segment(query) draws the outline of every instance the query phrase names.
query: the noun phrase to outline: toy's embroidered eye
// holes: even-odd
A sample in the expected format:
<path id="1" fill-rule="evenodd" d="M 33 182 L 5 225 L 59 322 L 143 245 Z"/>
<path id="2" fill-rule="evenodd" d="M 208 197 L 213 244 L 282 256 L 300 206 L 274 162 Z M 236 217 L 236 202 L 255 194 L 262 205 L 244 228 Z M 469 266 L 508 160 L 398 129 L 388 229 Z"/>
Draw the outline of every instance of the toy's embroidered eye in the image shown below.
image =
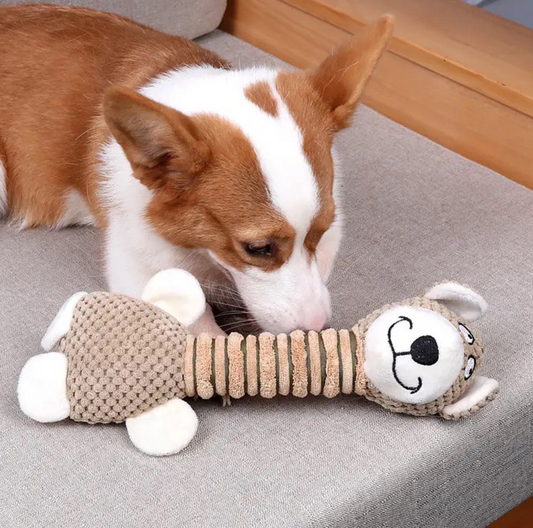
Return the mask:
<path id="1" fill-rule="evenodd" d="M 475 339 L 472 333 L 464 324 L 460 323 L 458 325 L 460 331 L 463 335 L 468 345 L 469 344 L 470 345 L 474 344 L 475 340 Z"/>
<path id="2" fill-rule="evenodd" d="M 467 362 L 464 373 L 464 377 L 467 381 L 472 375 L 475 369 L 476 365 L 476 358 L 473 356 L 469 356 Z"/>

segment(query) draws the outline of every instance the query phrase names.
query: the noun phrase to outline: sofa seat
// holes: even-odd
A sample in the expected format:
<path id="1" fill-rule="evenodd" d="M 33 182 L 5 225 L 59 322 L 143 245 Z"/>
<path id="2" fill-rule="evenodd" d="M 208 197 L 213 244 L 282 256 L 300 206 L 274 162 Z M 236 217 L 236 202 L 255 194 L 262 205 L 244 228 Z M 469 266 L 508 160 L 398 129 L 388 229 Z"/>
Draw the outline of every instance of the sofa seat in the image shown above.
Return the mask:
<path id="1" fill-rule="evenodd" d="M 99 231 L 84 228 L 21 231 L 0 223 L 0 348 L 3 358 L 0 392 L 0 523 L 3 528 L 72 527 L 276 527 L 484 527 L 533 493 L 533 192 L 447 150 L 361 106 L 352 129 L 342 133 L 337 142 L 343 169 L 342 192 L 346 224 L 344 243 L 331 284 L 335 327 L 346 327 L 382 304 L 419 294 L 439 280 L 453 279 L 477 289 L 489 302 L 490 310 L 481 325 L 488 351 L 482 372 L 501 381 L 501 392 L 495 401 L 470 418 L 458 422 L 395 415 L 357 397 L 293 399 L 280 397 L 273 400 L 243 399 L 224 409 L 217 400 L 192 402 L 200 421 L 198 435 L 180 455 L 158 459 L 145 456 L 132 446 L 123 426 L 91 426 L 67 421 L 46 426 L 27 419 L 19 409 L 16 396 L 17 375 L 28 357 L 40 351 L 40 338 L 63 301 L 75 291 L 104 289 Z M 273 58 L 218 30 L 200 39 L 200 43 L 241 65 L 276 62 Z"/>

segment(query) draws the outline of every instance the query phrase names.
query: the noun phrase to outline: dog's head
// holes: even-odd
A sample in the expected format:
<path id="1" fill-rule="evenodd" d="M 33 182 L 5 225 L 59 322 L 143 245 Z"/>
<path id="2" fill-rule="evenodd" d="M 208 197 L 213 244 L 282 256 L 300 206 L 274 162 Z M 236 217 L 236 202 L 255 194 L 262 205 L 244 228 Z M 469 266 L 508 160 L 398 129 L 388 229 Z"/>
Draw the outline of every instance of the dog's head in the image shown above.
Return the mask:
<path id="1" fill-rule="evenodd" d="M 393 23 L 391 17 L 383 17 L 367 30 L 361 38 L 347 42 L 313 70 L 300 72 L 259 69 L 233 71 L 203 66 L 181 69 L 156 79 L 139 93 L 123 88 L 111 88 L 104 99 L 104 112 L 107 124 L 126 155 L 136 176 L 151 192 L 152 197 L 146 211 L 147 219 L 160 235 L 177 246 L 201 250 L 230 274 L 244 303 L 263 328 L 277 333 L 297 328 L 318 330 L 324 326 L 330 314 L 329 294 L 325 285 L 340 241 L 339 213 L 336 207 L 334 163 L 331 150 L 335 133 L 349 125 L 364 88 L 390 38 Z"/>

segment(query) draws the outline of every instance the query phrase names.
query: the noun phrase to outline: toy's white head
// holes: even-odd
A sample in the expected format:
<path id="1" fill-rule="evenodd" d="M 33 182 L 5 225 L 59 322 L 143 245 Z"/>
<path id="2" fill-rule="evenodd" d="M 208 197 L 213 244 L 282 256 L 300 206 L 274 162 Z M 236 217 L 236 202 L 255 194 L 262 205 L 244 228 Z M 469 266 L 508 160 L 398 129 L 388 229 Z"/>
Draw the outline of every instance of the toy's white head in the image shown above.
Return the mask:
<path id="1" fill-rule="evenodd" d="M 363 90 L 389 39 L 393 24 L 390 17 L 382 17 L 359 40 L 349 41 L 313 70 L 298 72 L 262 68 L 238 71 L 202 66 L 178 69 L 158 78 L 139 93 L 119 88 L 108 91 L 104 106 L 107 123 L 134 170 L 135 176 L 152 192 L 145 216 L 160 236 L 176 246 L 201 251 L 214 265 L 222 267 L 231 277 L 245 305 L 262 328 L 274 332 L 290 331 L 295 328 L 320 330 L 330 316 L 330 298 L 325 284 L 340 242 L 340 227 L 335 192 L 335 169 L 331 151 L 334 135 L 349 124 Z"/>
<path id="2" fill-rule="evenodd" d="M 434 402 L 447 394 L 452 398 L 461 395 L 471 384 L 473 376 L 480 363 L 484 351 L 479 338 L 471 329 L 469 325 L 485 313 L 487 305 L 482 297 L 468 288 L 455 283 L 443 283 L 434 287 L 422 298 L 394 306 L 381 313 L 370 325 L 365 336 L 365 356 L 364 371 L 367 378 L 378 391 L 395 402 L 418 405 Z M 488 380 L 482 386 L 476 385 L 477 394 L 474 399 L 476 403 L 495 391 L 494 380 Z M 470 398 L 466 407 L 455 402 L 454 414 L 463 412 L 472 406 Z"/>

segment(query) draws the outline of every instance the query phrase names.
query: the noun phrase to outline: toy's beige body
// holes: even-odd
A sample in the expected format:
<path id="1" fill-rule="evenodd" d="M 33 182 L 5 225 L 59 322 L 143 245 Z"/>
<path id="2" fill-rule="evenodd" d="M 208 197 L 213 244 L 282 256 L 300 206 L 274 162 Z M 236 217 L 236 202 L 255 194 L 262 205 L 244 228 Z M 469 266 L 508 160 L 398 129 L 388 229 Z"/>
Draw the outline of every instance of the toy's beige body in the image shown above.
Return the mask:
<path id="1" fill-rule="evenodd" d="M 218 395 L 234 398 L 259 395 L 266 398 L 282 395 L 333 397 L 341 393 L 361 395 L 393 411 L 416 415 L 439 414 L 446 418 L 458 418 L 479 408 L 496 393 L 497 382 L 472 375 L 484 352 L 480 342 L 445 305 L 450 299 L 435 300 L 430 294 L 376 311 L 349 330 L 326 330 L 320 333 L 295 331 L 289 335 L 262 334 L 257 337 L 232 334 L 228 337 L 190 336 L 179 319 L 189 325 L 203 310 L 198 298 L 199 286 L 188 283 L 193 277 L 172 271 L 169 290 L 184 284 L 188 295 L 170 294 L 167 299 L 160 288 L 148 287 L 145 301 L 108 293 L 79 294 L 67 302 L 43 340 L 43 347 L 54 352 L 33 357 L 22 371 L 19 386 L 19 400 L 24 413 L 40 421 L 56 421 L 67 417 L 89 423 L 126 422 L 133 443 L 145 452 L 157 455 L 174 453 L 187 445 L 196 432 L 196 414 L 182 399 L 188 396 L 198 396 L 205 399 Z M 484 301 L 472 291 L 449 282 L 460 293 L 468 308 L 481 313 Z M 430 290 L 438 297 L 442 285 Z M 193 307 L 192 314 L 184 310 L 185 303 Z M 45 390 L 34 394 L 40 383 Z"/>
<path id="2" fill-rule="evenodd" d="M 83 296 L 75 305 L 69 331 L 58 343 L 57 350 L 68 358 L 67 385 L 67 394 L 70 405 L 70 419 L 91 423 L 120 422 L 154 408 L 171 399 L 185 397 L 183 369 L 183 358 L 187 334 L 182 324 L 169 314 L 149 303 L 123 295 L 98 292 Z"/>

